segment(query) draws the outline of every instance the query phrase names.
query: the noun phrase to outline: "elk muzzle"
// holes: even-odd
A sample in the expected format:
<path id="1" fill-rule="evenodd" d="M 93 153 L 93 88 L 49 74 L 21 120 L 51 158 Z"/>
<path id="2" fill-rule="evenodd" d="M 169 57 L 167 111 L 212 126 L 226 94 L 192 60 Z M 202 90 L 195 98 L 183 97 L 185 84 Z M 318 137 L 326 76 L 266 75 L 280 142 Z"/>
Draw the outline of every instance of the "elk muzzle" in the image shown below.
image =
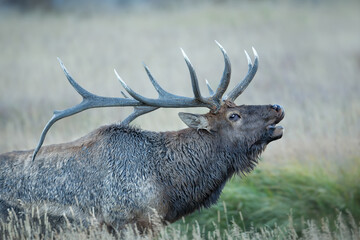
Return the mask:
<path id="1" fill-rule="evenodd" d="M 282 126 L 278 126 L 275 124 L 277 124 L 284 118 L 285 114 L 285 112 L 283 108 L 279 105 L 275 104 L 270 106 L 273 111 L 275 111 L 275 117 L 273 123 L 272 123 L 266 127 L 267 131 L 268 141 L 269 142 L 279 139 L 282 137 L 284 128 Z"/>

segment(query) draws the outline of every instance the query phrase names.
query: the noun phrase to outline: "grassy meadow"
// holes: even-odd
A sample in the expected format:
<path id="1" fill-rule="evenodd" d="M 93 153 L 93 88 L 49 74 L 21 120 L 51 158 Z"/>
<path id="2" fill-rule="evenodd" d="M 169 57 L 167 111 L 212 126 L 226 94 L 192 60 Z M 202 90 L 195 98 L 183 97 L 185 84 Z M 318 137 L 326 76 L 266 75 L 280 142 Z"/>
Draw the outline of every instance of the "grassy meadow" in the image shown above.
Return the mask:
<path id="1" fill-rule="evenodd" d="M 233 66 L 231 88 L 245 76 L 247 65 L 244 49 L 254 58 L 250 48 L 255 46 L 260 58 L 259 70 L 254 80 L 244 93 L 236 100 L 236 104 L 281 104 L 287 113 L 281 125 L 286 129 L 283 138 L 270 144 L 262 156 L 258 168 L 247 176 L 236 176 L 227 185 L 218 204 L 209 209 L 199 211 L 161 230 L 155 238 L 168 239 L 360 239 L 360 29 L 360 1 L 329 2 L 323 1 L 250 1 L 212 4 L 202 3 L 193 7 L 189 5 L 147 9 L 141 8 L 94 11 L 73 10 L 68 12 L 44 11 L 19 12 L 0 9 L 0 152 L 29 149 L 36 147 L 42 130 L 55 109 L 62 110 L 82 101 L 67 81 L 56 59 L 60 58 L 77 82 L 89 91 L 102 96 L 121 96 L 122 89 L 113 72 L 114 67 L 128 85 L 141 94 L 150 97 L 157 96 L 142 66 L 142 61 L 148 65 L 155 78 L 169 92 L 186 96 L 192 95 L 189 73 L 179 48 L 183 48 L 196 69 L 203 95 L 207 92 L 205 78 L 215 88 L 223 72 L 223 56 L 213 40 L 219 41 L 228 53 Z M 99 126 L 120 121 L 132 112 L 132 108 L 109 108 L 105 109 L 91 109 L 56 123 L 47 134 L 45 144 L 68 142 L 84 135 Z M 134 124 L 144 129 L 158 131 L 177 130 L 185 127 L 176 114 L 180 111 L 206 112 L 206 109 L 161 109 L 134 120 Z M 59 233 L 48 232 L 58 239 L 112 239 L 112 236 L 101 230 L 87 232 L 70 226 L 70 230 Z M 13 218 L 9 224 L 0 223 L 13 234 L 9 239 L 28 238 L 41 239 L 31 222 L 19 223 Z M 124 236 L 134 238 L 136 234 L 129 231 Z M 137 238 L 154 238 L 150 235 Z"/>

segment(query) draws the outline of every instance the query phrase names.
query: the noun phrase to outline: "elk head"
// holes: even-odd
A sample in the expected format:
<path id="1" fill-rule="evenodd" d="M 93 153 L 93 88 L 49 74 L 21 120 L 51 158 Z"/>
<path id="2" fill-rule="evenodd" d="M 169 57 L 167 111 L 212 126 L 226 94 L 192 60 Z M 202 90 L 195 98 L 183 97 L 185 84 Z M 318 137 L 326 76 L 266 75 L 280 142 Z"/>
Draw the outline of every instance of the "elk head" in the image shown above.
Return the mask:
<path id="1" fill-rule="evenodd" d="M 121 84 L 132 98 L 121 92 L 124 98 L 119 98 L 101 97 L 89 92 L 83 88 L 72 78 L 60 59 L 58 59 L 65 74 L 70 83 L 79 94 L 83 97 L 83 101 L 78 105 L 62 111 L 55 111 L 53 116 L 45 127 L 42 133 L 37 147 L 34 151 L 32 160 L 34 160 L 38 151 L 42 145 L 47 132 L 56 121 L 62 118 L 70 116 L 90 108 L 122 106 L 134 106 L 134 111 L 120 124 L 127 125 L 137 117 L 162 107 L 167 108 L 205 107 L 210 109 L 209 113 L 202 115 L 187 113 L 179 113 L 180 117 L 185 124 L 191 128 L 213 132 L 226 132 L 226 134 L 220 134 L 228 144 L 235 146 L 239 144 L 247 144 L 253 147 L 259 147 L 264 148 L 267 143 L 282 137 L 283 129 L 281 126 L 276 126 L 284 117 L 284 109 L 278 105 L 264 105 L 260 106 L 246 105 L 235 106 L 234 102 L 239 95 L 245 90 L 254 77 L 258 68 L 258 56 L 256 50 L 253 48 L 255 59 L 253 64 L 249 56 L 245 50 L 248 62 L 248 72 L 244 79 L 229 93 L 225 96 L 223 96 L 229 84 L 231 75 L 231 65 L 227 53 L 219 43 L 215 41 L 222 52 L 225 64 L 224 73 L 217 88 L 214 92 L 207 81 L 206 83 L 210 94 L 210 97 L 202 97 L 195 71 L 185 52 L 181 49 L 186 63 L 189 70 L 192 84 L 193 98 L 185 97 L 172 94 L 164 90 L 157 82 L 150 72 L 148 67 L 144 65 L 146 71 L 149 78 L 159 95 L 157 99 L 152 99 L 142 96 L 131 89 L 121 78 L 115 70 L 114 71 Z"/>
<path id="2" fill-rule="evenodd" d="M 233 103 L 226 100 L 217 113 L 210 112 L 206 114 L 193 114 L 180 112 L 179 115 L 183 122 L 190 127 L 198 130 L 202 129 L 211 132 L 219 132 L 218 136 L 223 137 L 222 141 L 234 145 L 249 145 L 248 147 L 255 144 L 265 146 L 270 142 L 281 138 L 283 133 L 283 126 L 276 126 L 284 117 L 285 113 L 281 106 L 277 105 L 262 105 L 258 106 L 254 105 L 243 105 L 237 106 Z"/>

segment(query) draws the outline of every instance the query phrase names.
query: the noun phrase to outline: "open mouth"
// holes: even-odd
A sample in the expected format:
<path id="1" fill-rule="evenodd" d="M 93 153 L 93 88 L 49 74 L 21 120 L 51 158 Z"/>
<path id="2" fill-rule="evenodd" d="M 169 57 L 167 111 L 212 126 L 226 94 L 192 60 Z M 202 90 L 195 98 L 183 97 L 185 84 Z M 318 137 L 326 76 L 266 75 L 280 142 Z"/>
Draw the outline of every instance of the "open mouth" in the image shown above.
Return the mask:
<path id="1" fill-rule="evenodd" d="M 281 111 L 281 113 L 279 117 L 271 124 L 266 127 L 267 131 L 268 131 L 268 135 L 271 141 L 279 139 L 282 137 L 284 129 L 282 126 L 278 125 L 275 124 L 277 124 L 284 118 L 285 112 L 283 111 Z"/>
<path id="2" fill-rule="evenodd" d="M 266 127 L 266 128 L 269 134 L 270 140 L 276 140 L 282 137 L 284 128 L 282 126 L 274 124 L 272 124 Z"/>

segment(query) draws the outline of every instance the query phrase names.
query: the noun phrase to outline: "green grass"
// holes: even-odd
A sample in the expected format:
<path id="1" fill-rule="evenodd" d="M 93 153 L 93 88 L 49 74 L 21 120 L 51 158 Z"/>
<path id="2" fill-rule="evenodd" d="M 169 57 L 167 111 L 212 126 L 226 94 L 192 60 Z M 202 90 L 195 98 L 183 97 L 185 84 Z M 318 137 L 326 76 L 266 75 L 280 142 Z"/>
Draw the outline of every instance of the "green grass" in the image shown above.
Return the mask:
<path id="1" fill-rule="evenodd" d="M 334 223 L 339 214 L 347 215 L 347 211 L 351 213 L 357 223 L 360 221 L 360 187 L 358 180 L 360 176 L 359 169 L 359 159 L 356 159 L 352 169 L 348 169 L 334 173 L 325 170 L 320 167 L 316 169 L 311 169 L 301 166 L 288 167 L 284 169 L 264 168 L 259 168 L 244 179 L 237 177 L 232 179 L 226 186 L 218 204 L 210 209 L 204 209 L 186 218 L 186 222 L 193 224 L 197 222 L 208 231 L 214 231 L 213 221 L 221 231 L 228 229 L 230 223 L 234 222 L 244 229 L 253 229 L 258 230 L 266 226 L 271 229 L 275 228 L 276 226 L 285 227 L 289 225 L 289 216 L 292 220 L 292 226 L 299 235 L 306 226 L 306 222 L 309 220 L 313 221 L 317 226 L 321 225 L 322 219 L 328 219 L 330 223 L 330 228 L 335 229 Z"/>

